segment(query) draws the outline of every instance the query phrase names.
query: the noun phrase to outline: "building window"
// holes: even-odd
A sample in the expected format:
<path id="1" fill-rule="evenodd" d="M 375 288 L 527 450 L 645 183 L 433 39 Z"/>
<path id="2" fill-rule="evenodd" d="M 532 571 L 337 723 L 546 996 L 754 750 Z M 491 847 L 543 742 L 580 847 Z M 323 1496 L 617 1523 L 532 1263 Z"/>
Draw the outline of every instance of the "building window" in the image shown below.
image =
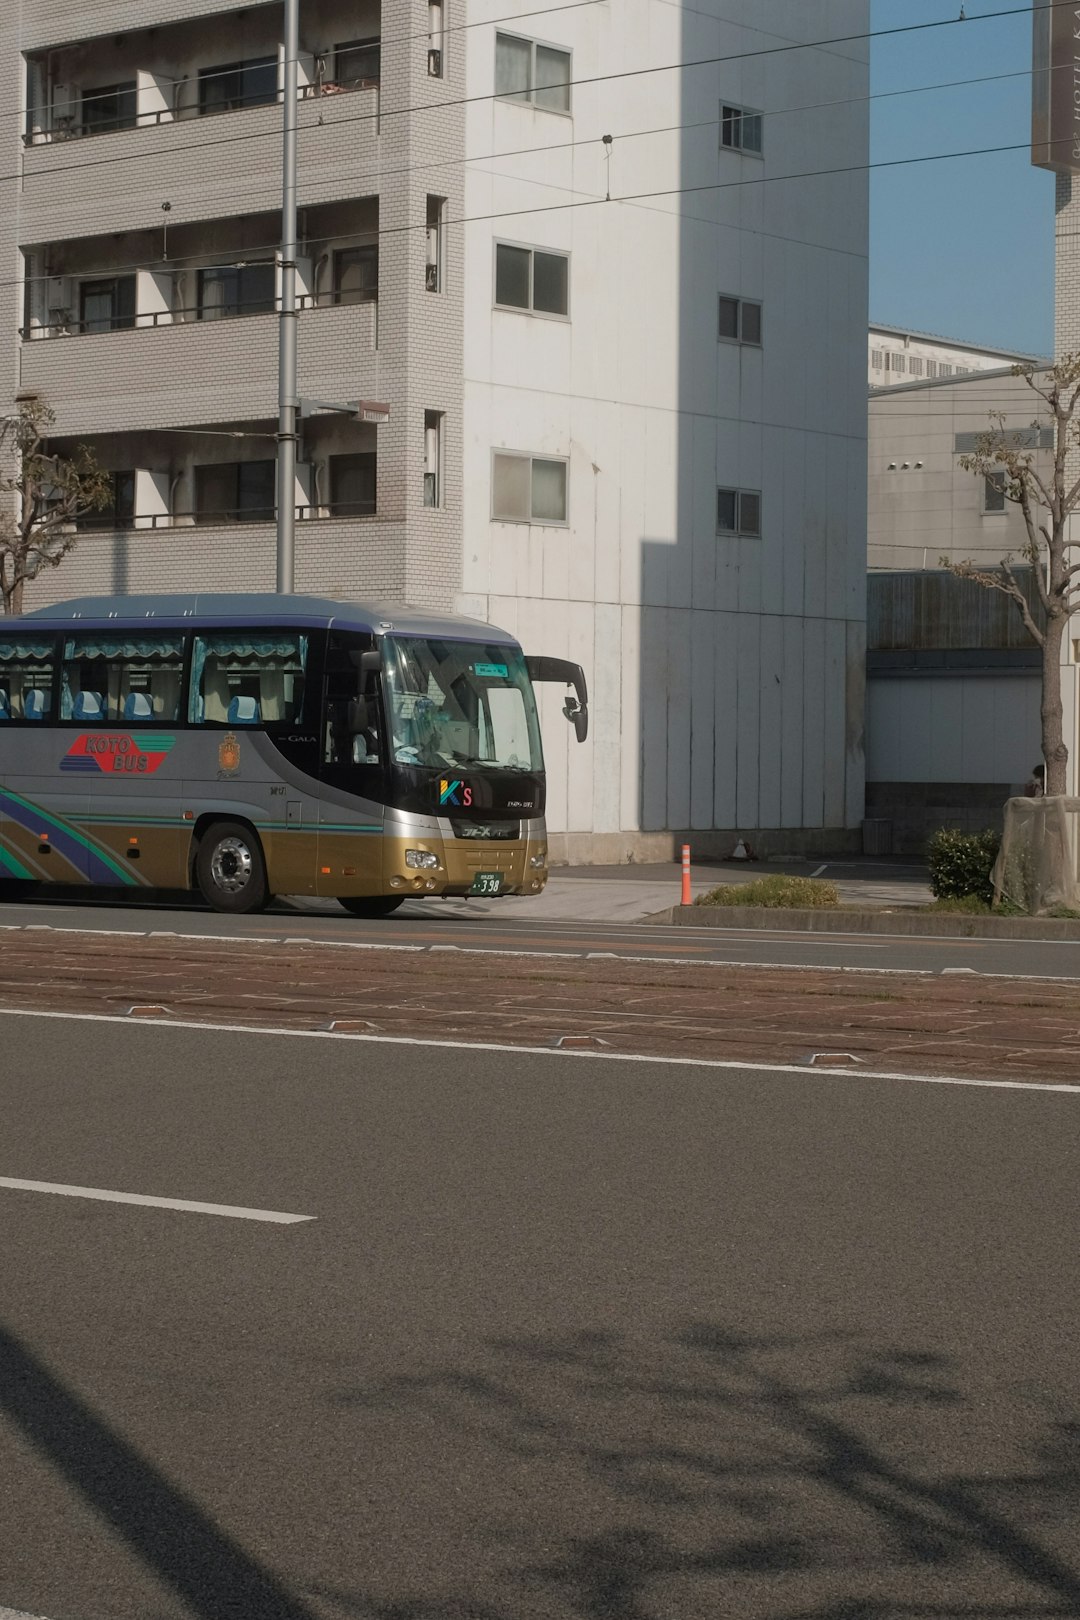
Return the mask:
<path id="1" fill-rule="evenodd" d="M 569 274 L 569 255 L 497 242 L 495 274 L 495 304 L 501 307 L 564 316 L 568 316 Z"/>
<path id="2" fill-rule="evenodd" d="M 443 292 L 445 283 L 444 246 L 447 199 L 429 194 L 426 200 L 426 252 L 425 289 L 431 292 Z"/>
<path id="3" fill-rule="evenodd" d="M 719 299 L 718 337 L 722 340 L 757 346 L 762 343 L 762 307 L 760 303 L 722 294 Z"/>
<path id="4" fill-rule="evenodd" d="M 496 521 L 550 524 L 565 524 L 567 520 L 567 487 L 568 465 L 566 460 L 498 451 L 493 453 L 492 516 Z"/>
<path id="5" fill-rule="evenodd" d="M 276 102 L 278 92 L 278 60 L 276 54 L 199 71 L 199 114 L 205 114 Z"/>
<path id="6" fill-rule="evenodd" d="M 498 97 L 531 103 L 541 109 L 562 112 L 570 112 L 571 56 L 569 52 L 513 35 L 496 33 L 495 93 Z"/>
<path id="7" fill-rule="evenodd" d="M 939 369 L 939 375 L 942 377 L 951 376 L 954 369 L 952 365 L 941 361 Z"/>
<path id="8" fill-rule="evenodd" d="M 899 353 L 893 353 L 887 356 L 888 364 L 888 369 L 897 374 L 905 373 L 907 368 L 906 355 Z"/>
<path id="9" fill-rule="evenodd" d="M 83 281 L 79 283 L 79 331 L 86 333 L 99 333 L 134 327 L 135 320 L 136 279 L 134 275 L 121 276 Z"/>
<path id="10" fill-rule="evenodd" d="M 719 488 L 717 492 L 717 533 L 723 535 L 734 535 L 758 538 L 761 534 L 761 491 Z"/>
<path id="11" fill-rule="evenodd" d="M 122 83 L 83 90 L 81 106 L 82 128 L 85 134 L 94 134 L 134 128 L 137 121 L 137 86 L 135 80 Z"/>
<path id="12" fill-rule="evenodd" d="M 939 366 L 937 361 L 933 360 L 927 360 L 926 365 L 927 374 L 928 378 L 937 378 L 939 371 Z"/>
<path id="13" fill-rule="evenodd" d="M 430 410 L 424 412 L 424 479 L 423 484 L 424 506 L 428 508 L 440 508 L 443 503 L 442 474 L 442 460 L 444 413 Z"/>
<path id="14" fill-rule="evenodd" d="M 213 266 L 200 269 L 198 273 L 198 319 L 211 320 L 272 311 L 276 304 L 276 276 L 274 263 L 266 262 L 239 266 Z"/>
<path id="15" fill-rule="evenodd" d="M 376 451 L 334 455 L 329 458 L 330 496 L 330 511 L 332 516 L 372 516 L 376 514 L 377 462 Z"/>
<path id="16" fill-rule="evenodd" d="M 1006 508 L 1006 489 L 1007 477 L 1005 469 L 995 469 L 986 475 L 984 482 L 984 500 L 983 509 L 985 513 L 1003 513 Z"/>
<path id="17" fill-rule="evenodd" d="M 379 248 L 376 243 L 336 250 L 333 255 L 333 303 L 338 304 L 348 304 L 368 302 L 378 299 Z"/>
<path id="18" fill-rule="evenodd" d="M 445 72 L 444 15 L 443 0 L 428 0 L 428 45 L 427 64 L 429 77 L 442 78 Z"/>
<path id="19" fill-rule="evenodd" d="M 871 350 L 871 365 L 874 370 L 883 370 L 884 358 L 882 349 Z"/>
<path id="20" fill-rule="evenodd" d="M 762 155 L 762 113 L 756 111 L 725 104 L 721 107 L 720 142 L 722 148 L 746 153 L 757 156 Z"/>
<path id="21" fill-rule="evenodd" d="M 351 88 L 366 84 L 376 84 L 380 81 L 381 67 L 381 43 L 378 37 L 335 45 L 333 56 L 334 79 L 337 84 Z"/>
<path id="22" fill-rule="evenodd" d="M 274 519 L 276 462 L 272 459 L 203 465 L 195 467 L 195 519 L 197 523 L 267 522 Z"/>
<path id="23" fill-rule="evenodd" d="M 77 520 L 77 528 L 82 529 L 108 531 L 129 529 L 133 526 L 135 513 L 135 471 L 110 472 L 105 475 L 109 482 L 108 497 L 106 504 L 84 513 Z"/>

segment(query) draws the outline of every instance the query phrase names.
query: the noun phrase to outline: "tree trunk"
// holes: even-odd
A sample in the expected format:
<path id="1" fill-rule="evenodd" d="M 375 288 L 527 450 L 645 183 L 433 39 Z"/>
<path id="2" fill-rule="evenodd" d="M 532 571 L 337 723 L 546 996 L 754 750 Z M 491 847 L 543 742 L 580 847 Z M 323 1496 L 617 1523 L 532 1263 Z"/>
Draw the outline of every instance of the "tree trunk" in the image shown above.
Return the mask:
<path id="1" fill-rule="evenodd" d="M 6 615 L 16 615 L 21 613 L 24 587 L 24 580 L 18 576 L 10 587 L 5 587 L 3 591 L 3 610 Z"/>
<path id="2" fill-rule="evenodd" d="M 1069 753 L 1063 734 L 1063 710 L 1061 690 L 1061 661 L 1062 645 L 1067 622 L 1065 615 L 1051 611 L 1047 618 L 1042 649 L 1043 656 L 1041 710 L 1042 750 L 1046 768 L 1045 791 L 1046 795 L 1064 795 L 1066 791 L 1066 775 Z"/>

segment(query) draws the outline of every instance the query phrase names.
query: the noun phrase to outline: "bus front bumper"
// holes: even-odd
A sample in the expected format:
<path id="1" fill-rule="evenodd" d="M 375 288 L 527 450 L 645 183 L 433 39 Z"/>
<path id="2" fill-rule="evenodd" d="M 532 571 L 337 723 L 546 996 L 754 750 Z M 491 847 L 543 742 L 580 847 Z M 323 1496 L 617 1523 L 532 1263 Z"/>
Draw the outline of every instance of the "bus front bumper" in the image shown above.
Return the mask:
<path id="1" fill-rule="evenodd" d="M 460 839 L 416 832 L 404 837 L 384 837 L 384 892 L 417 897 L 527 895 L 541 893 L 548 878 L 547 841 L 545 832 L 515 840 Z"/>

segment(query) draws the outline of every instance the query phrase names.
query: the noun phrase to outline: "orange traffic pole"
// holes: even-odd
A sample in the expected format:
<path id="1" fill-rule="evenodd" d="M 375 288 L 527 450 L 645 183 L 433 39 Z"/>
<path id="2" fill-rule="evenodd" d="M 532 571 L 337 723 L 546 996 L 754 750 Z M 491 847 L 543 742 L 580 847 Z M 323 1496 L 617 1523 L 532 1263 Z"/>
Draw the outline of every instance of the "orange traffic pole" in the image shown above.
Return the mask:
<path id="1" fill-rule="evenodd" d="M 689 844 L 683 844 L 682 849 L 682 884 L 681 905 L 688 906 L 692 904 L 691 879 L 691 849 Z"/>

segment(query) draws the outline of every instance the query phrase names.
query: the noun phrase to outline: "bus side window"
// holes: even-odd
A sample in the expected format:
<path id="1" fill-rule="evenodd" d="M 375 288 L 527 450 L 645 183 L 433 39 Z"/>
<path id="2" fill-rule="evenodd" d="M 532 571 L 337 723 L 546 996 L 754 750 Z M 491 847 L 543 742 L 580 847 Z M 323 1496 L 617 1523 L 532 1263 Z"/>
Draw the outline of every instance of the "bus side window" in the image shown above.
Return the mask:
<path id="1" fill-rule="evenodd" d="M 125 725 L 173 723 L 178 719 L 183 666 L 184 643 L 182 633 L 132 633 L 129 637 L 94 631 L 65 641 L 60 718 L 95 725 Z"/>
<path id="2" fill-rule="evenodd" d="M 55 645 L 52 639 L 37 641 L 23 636 L 6 642 L 0 630 L 0 722 L 21 720 L 44 721 L 50 717 L 55 663 Z"/>
<path id="3" fill-rule="evenodd" d="M 308 648 L 308 636 L 290 631 L 241 630 L 228 632 L 207 632 L 195 637 L 192 662 L 189 719 L 194 724 L 243 726 L 295 724 L 303 718 Z"/>

